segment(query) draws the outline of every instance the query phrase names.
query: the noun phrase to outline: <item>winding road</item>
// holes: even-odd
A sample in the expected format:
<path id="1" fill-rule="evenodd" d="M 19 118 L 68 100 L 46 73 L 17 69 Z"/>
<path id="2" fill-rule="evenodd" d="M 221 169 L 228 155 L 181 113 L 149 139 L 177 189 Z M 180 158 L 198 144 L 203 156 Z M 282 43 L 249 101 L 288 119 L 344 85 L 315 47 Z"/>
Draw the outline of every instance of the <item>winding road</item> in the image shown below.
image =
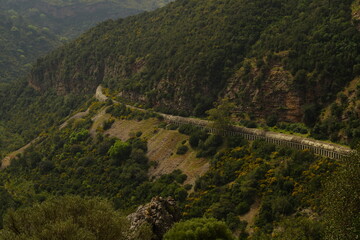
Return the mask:
<path id="1" fill-rule="evenodd" d="M 349 155 L 355 151 L 343 146 L 332 143 L 329 143 L 316 140 L 287 134 L 279 133 L 257 129 L 252 129 L 234 125 L 230 130 L 224 131 L 211 127 L 211 121 L 193 118 L 182 117 L 161 113 L 156 113 L 163 117 L 165 121 L 178 125 L 185 124 L 191 124 L 207 130 L 210 132 L 225 135 L 231 135 L 233 136 L 238 135 L 243 137 L 248 140 L 264 139 L 266 141 L 277 145 L 281 145 L 303 150 L 308 149 L 316 154 L 335 159 L 339 159 L 345 156 Z M 11 159 L 24 152 L 29 147 L 40 139 L 40 136 L 23 147 L 7 155 L 1 162 L 1 169 L 3 169 L 10 165 Z M 103 92 L 102 86 L 98 86 L 96 90 L 95 97 L 99 102 L 105 102 L 108 98 Z M 89 109 L 84 112 L 78 113 L 72 116 L 59 127 L 60 129 L 66 126 L 69 120 L 85 116 L 89 113 Z M 131 109 L 135 109 L 141 111 L 145 111 L 147 110 L 129 105 L 125 105 Z M 112 102 L 120 103 L 114 100 Z"/>
<path id="2" fill-rule="evenodd" d="M 164 117 L 165 121 L 179 125 L 184 124 L 191 124 L 207 130 L 210 132 L 225 135 L 231 135 L 233 136 L 238 135 L 243 137 L 248 140 L 264 139 L 266 141 L 277 145 L 281 145 L 301 150 L 308 149 L 316 154 L 335 159 L 339 159 L 354 152 L 354 150 L 337 144 L 325 142 L 309 138 L 301 137 L 293 135 L 273 132 L 260 129 L 253 129 L 234 125 L 231 129 L 224 131 L 211 127 L 211 121 L 193 118 L 183 117 L 160 113 L 156 113 Z M 103 94 L 103 90 L 101 86 L 97 87 L 95 97 L 100 101 L 107 101 L 107 96 Z M 144 109 L 139 108 L 129 105 L 125 105 L 129 108 L 144 111 Z"/>

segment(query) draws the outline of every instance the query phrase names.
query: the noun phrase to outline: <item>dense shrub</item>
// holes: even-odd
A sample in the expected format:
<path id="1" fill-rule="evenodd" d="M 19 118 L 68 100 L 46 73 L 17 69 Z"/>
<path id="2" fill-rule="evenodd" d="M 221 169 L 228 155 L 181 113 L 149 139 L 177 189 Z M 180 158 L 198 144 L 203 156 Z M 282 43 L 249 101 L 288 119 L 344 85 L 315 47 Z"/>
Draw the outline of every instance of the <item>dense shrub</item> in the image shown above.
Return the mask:
<path id="1" fill-rule="evenodd" d="M 285 123 L 281 122 L 283 123 L 279 123 L 275 126 L 277 127 L 284 130 L 297 133 L 306 134 L 308 133 L 308 131 L 307 127 L 300 123 Z"/>
<path id="2" fill-rule="evenodd" d="M 115 119 L 111 118 L 109 119 L 104 121 L 103 124 L 103 130 L 107 130 L 111 128 L 111 127 L 115 121 Z"/>
<path id="3" fill-rule="evenodd" d="M 133 148 L 131 153 L 130 156 L 131 159 L 140 164 L 146 164 L 148 161 L 148 159 L 145 152 L 141 149 L 135 149 Z"/>
<path id="4" fill-rule="evenodd" d="M 243 146 L 247 144 L 247 142 L 243 137 L 239 136 L 228 136 L 227 139 L 227 143 L 228 147 L 232 148 L 239 147 Z"/>
<path id="5" fill-rule="evenodd" d="M 183 134 L 190 135 L 194 132 L 197 131 L 199 131 L 199 128 L 196 126 L 189 124 L 185 124 L 181 125 L 178 129 L 179 132 Z"/>
<path id="6" fill-rule="evenodd" d="M 186 145 L 182 145 L 180 146 L 179 146 L 176 152 L 176 154 L 181 155 L 185 154 L 186 152 L 187 154 L 188 148 Z"/>
<path id="7" fill-rule="evenodd" d="M 117 213 L 109 202 L 99 198 L 91 199 L 85 199 L 75 196 L 66 196 L 48 200 L 40 204 L 31 207 L 20 209 L 16 211 L 9 211 L 5 217 L 4 225 L 4 229 L 0 231 L 0 239 L 72 239 L 100 239 L 104 240 L 123 239 L 127 239 L 127 235 L 129 224 L 126 218 Z"/>
<path id="8" fill-rule="evenodd" d="M 77 131 L 72 133 L 70 136 L 70 143 L 75 143 L 86 140 L 90 135 L 89 136 L 89 131 L 86 129 L 81 129 Z"/>
<path id="9" fill-rule="evenodd" d="M 199 141 L 202 140 L 200 141 L 205 141 L 208 137 L 209 136 L 207 132 L 203 131 L 196 131 L 194 132 L 190 135 L 190 137 L 189 142 L 191 147 L 195 148 L 198 147 Z"/>
<path id="10" fill-rule="evenodd" d="M 108 152 L 109 156 L 114 160 L 114 163 L 118 165 L 119 164 L 125 160 L 128 159 L 131 152 L 131 145 L 127 142 L 122 142 L 121 140 L 117 140 L 110 148 Z"/>
<path id="11" fill-rule="evenodd" d="M 54 164 L 53 163 L 53 162 L 46 160 L 44 161 L 43 161 L 39 163 L 39 167 L 40 173 L 45 174 L 49 172 L 55 168 Z"/>
<path id="12" fill-rule="evenodd" d="M 204 149 L 207 149 L 213 147 L 217 148 L 218 147 L 222 145 L 223 141 L 223 140 L 222 136 L 218 135 L 209 135 L 209 136 L 204 143 Z"/>
<path id="13" fill-rule="evenodd" d="M 277 116 L 272 114 L 273 115 L 269 115 L 266 119 L 266 124 L 270 127 L 272 127 L 276 125 L 278 120 L 278 117 Z"/>
<path id="14" fill-rule="evenodd" d="M 268 158 L 270 154 L 270 153 L 274 152 L 276 148 L 274 144 L 268 143 L 264 140 L 255 140 L 253 143 L 253 149 L 258 157 L 264 158 Z"/>
<path id="15" fill-rule="evenodd" d="M 255 128 L 257 127 L 257 123 L 253 121 L 249 120 L 242 120 L 240 123 L 244 126 L 250 128 Z"/>
<path id="16" fill-rule="evenodd" d="M 164 236 L 164 240 L 199 240 L 197 239 L 206 240 L 212 240 L 216 239 L 229 240 L 234 240 L 234 238 L 231 233 L 231 232 L 225 224 L 224 222 L 217 221 L 216 219 L 210 218 L 209 219 L 205 218 L 196 218 L 178 223 L 176 223 Z"/>
<path id="17" fill-rule="evenodd" d="M 168 124 L 166 127 L 167 130 L 174 130 L 178 129 L 178 125 L 174 124 Z"/>

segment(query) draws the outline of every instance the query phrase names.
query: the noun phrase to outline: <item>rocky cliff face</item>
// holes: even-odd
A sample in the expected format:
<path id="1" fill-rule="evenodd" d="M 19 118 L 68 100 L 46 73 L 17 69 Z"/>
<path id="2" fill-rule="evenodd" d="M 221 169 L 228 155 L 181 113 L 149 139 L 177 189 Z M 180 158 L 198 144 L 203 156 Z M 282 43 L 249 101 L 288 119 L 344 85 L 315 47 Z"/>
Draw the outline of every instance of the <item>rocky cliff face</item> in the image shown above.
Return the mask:
<path id="1" fill-rule="evenodd" d="M 237 103 L 238 111 L 242 113 L 247 113 L 255 117 L 261 118 L 265 118 L 270 115 L 275 115 L 279 117 L 279 120 L 292 122 L 301 121 L 302 114 L 301 107 L 304 102 L 301 92 L 297 89 L 294 88 L 293 83 L 294 78 L 290 72 L 285 70 L 279 63 L 265 63 L 267 66 L 258 67 L 252 59 L 248 59 L 244 67 L 239 70 L 231 79 L 225 91 L 225 96 Z"/>
<path id="2" fill-rule="evenodd" d="M 174 199 L 170 197 L 166 198 L 158 197 L 154 197 L 150 203 L 143 205 L 139 206 L 136 212 L 129 215 L 128 218 L 130 220 L 131 224 L 130 230 L 135 230 L 139 228 L 146 223 L 151 226 L 153 231 L 156 236 L 154 239 L 162 239 L 162 237 L 172 226 L 175 222 L 179 221 L 181 216 L 178 208 Z"/>

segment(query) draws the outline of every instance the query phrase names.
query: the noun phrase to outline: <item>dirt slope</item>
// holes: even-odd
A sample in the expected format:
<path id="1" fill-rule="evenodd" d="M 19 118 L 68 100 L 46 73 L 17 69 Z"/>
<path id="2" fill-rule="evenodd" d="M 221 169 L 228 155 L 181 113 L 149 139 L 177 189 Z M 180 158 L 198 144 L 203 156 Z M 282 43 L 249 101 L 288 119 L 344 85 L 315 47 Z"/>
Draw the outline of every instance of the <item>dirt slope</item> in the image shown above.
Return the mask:
<path id="1" fill-rule="evenodd" d="M 157 127 L 160 122 L 156 119 L 152 118 L 147 120 L 138 121 L 134 120 L 116 120 L 110 129 L 104 132 L 111 137 L 115 137 L 125 141 L 140 131 L 142 132 L 142 137 L 148 141 L 148 154 L 149 160 L 157 162 L 157 166 L 150 169 L 149 174 L 150 177 L 158 177 L 164 174 L 170 173 L 175 170 L 178 169 L 182 170 L 188 177 L 184 184 L 194 184 L 196 179 L 207 171 L 209 167 L 209 164 L 207 160 L 203 158 L 196 158 L 196 152 L 189 147 L 189 151 L 183 155 L 177 155 L 176 152 L 178 147 L 185 141 L 186 141 L 187 146 L 189 137 L 180 133 L 175 130 L 167 130 Z M 106 116 L 102 119 L 105 120 Z"/>

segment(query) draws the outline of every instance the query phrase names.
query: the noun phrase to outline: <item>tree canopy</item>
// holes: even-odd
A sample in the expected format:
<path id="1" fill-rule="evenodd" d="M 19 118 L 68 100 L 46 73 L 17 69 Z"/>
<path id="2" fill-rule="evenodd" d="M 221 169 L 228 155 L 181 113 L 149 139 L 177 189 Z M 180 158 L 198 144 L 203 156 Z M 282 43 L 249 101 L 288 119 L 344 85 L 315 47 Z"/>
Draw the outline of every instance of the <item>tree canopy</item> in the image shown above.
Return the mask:
<path id="1" fill-rule="evenodd" d="M 224 222 L 219 221 L 213 218 L 195 218 L 190 220 L 185 221 L 175 224 L 164 236 L 164 240 L 214 240 L 214 239 L 221 240 L 235 240 L 231 232 Z"/>
<path id="2" fill-rule="evenodd" d="M 4 222 L 4 229 L 0 231 L 0 239 L 4 240 L 15 239 L 53 239 L 108 240 L 125 240 L 126 238 L 129 225 L 128 221 L 117 212 L 108 201 L 98 198 L 86 199 L 76 196 L 64 196 L 50 199 L 40 204 L 33 205 L 35 206 L 16 210 L 11 210 L 6 214 Z"/>
<path id="3" fill-rule="evenodd" d="M 360 238 L 360 169 L 360 146 L 358 146 L 356 153 L 349 157 L 343 159 L 339 168 L 327 181 L 325 187 L 325 192 L 323 197 L 323 201 L 325 214 L 325 226 L 326 224 L 325 238 L 330 240 L 345 239 L 356 239 Z"/>

